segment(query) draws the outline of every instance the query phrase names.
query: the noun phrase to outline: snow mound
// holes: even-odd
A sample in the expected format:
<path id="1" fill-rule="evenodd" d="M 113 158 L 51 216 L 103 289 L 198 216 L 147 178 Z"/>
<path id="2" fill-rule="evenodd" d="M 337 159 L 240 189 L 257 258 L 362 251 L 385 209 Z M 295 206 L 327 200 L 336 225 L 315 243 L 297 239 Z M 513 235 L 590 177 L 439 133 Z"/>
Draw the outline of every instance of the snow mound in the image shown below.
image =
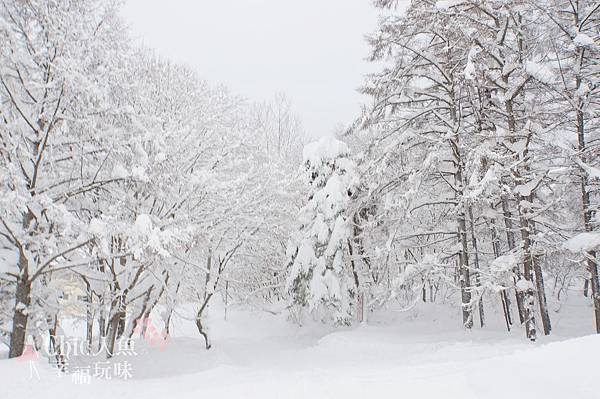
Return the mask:
<path id="1" fill-rule="evenodd" d="M 579 32 L 573 40 L 574 44 L 578 47 L 580 47 L 591 46 L 595 44 L 594 40 L 590 37 L 587 35 Z"/>
<path id="2" fill-rule="evenodd" d="M 537 80 L 543 83 L 549 84 L 553 82 L 555 78 L 555 74 L 547 65 L 540 63 L 532 61 L 526 61 L 525 64 L 525 68 L 527 73 Z"/>
<path id="3" fill-rule="evenodd" d="M 564 247 L 568 250 L 575 253 L 579 252 L 592 250 L 596 248 L 600 247 L 600 233 L 596 232 L 588 232 L 584 233 L 581 233 L 573 237 L 566 242 L 565 241 Z"/>
<path id="4" fill-rule="evenodd" d="M 315 142 L 310 143 L 305 146 L 303 150 L 303 162 L 313 165 L 321 164 L 334 159 L 348 155 L 350 151 L 348 147 L 345 143 L 334 138 L 335 137 L 326 136 Z"/>

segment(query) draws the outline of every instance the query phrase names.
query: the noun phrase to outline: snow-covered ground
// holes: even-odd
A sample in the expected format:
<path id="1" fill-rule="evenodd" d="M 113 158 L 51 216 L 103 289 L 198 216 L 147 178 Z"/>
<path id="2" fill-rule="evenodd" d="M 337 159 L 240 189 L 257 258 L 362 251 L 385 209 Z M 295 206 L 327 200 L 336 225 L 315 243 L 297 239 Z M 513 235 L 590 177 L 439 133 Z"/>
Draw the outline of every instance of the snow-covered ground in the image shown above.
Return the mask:
<path id="1" fill-rule="evenodd" d="M 299 328 L 285 321 L 283 317 L 245 311 L 229 312 L 226 322 L 220 309 L 213 309 L 210 319 L 214 347 L 207 351 L 193 324 L 179 320 L 175 324 L 174 335 L 162 349 L 140 341 L 135 348 L 137 356 L 119 357 L 114 362 L 126 360 L 131 364 L 132 380 L 92 380 L 90 384 L 76 384 L 70 375 L 62 375 L 40 360 L 33 364 L 20 360 L 0 360 L 1 397 L 25 399 L 116 398 L 262 398 L 449 398 L 474 399 L 493 398 L 596 399 L 600 397 L 597 387 L 598 368 L 594 359 L 600 358 L 600 336 L 568 337 L 592 331 L 587 318 L 563 320 L 555 314 L 555 326 L 558 333 L 535 344 L 526 341 L 520 329 L 508 336 L 502 331 L 496 315 L 491 315 L 491 329 L 464 332 L 455 320 L 442 317 L 448 310 L 429 306 L 426 316 L 415 317 L 418 309 L 409 312 L 386 314 L 386 323 L 378 322 L 373 315 L 372 322 L 351 329 L 333 331 L 314 325 Z M 582 311 L 591 310 L 583 306 Z"/>

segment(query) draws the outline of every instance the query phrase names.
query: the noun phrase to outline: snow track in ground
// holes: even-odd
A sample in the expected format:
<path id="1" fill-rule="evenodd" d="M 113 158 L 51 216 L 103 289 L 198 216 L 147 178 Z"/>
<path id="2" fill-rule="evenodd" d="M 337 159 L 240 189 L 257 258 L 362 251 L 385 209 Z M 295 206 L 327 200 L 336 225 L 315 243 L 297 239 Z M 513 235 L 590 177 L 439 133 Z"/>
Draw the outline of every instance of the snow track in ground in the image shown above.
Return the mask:
<path id="1" fill-rule="evenodd" d="M 424 322 L 406 322 L 389 325 L 363 325 L 350 330 L 329 332 L 318 326 L 310 326 L 299 329 L 278 318 L 263 314 L 233 312 L 228 323 L 213 317 L 214 348 L 208 351 L 203 348 L 203 341 L 195 335 L 192 326 L 181 322 L 174 336 L 162 351 L 148 346 L 138 346 L 138 356 L 127 358 L 132 363 L 134 379 L 127 381 L 94 381 L 89 385 L 75 385 L 69 376 L 57 377 L 57 372 L 42 362 L 35 363 L 41 377 L 30 379 L 29 363 L 15 360 L 0 360 L 0 374 L 3 396 L 13 398 L 75 399 L 226 398 L 376 398 L 397 397 L 483 399 L 491 398 L 598 399 L 598 393 L 593 390 L 598 372 L 592 360 L 600 357 L 600 336 L 591 336 L 532 344 L 522 337 L 521 330 L 510 336 L 500 331 L 475 330 L 469 333 L 445 321 L 428 325 Z"/>

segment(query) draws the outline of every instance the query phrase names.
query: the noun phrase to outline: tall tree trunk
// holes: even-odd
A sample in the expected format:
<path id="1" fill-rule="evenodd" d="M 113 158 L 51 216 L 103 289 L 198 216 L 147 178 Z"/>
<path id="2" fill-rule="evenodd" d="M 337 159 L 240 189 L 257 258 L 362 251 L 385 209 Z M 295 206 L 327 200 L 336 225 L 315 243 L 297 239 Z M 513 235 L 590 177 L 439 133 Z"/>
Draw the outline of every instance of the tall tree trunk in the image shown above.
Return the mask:
<path id="1" fill-rule="evenodd" d="M 473 324 L 471 296 L 471 288 L 469 264 L 468 249 L 466 234 L 466 222 L 464 212 L 459 214 L 458 221 L 458 236 L 461 247 L 459 258 L 460 265 L 459 266 L 462 310 L 463 324 L 466 328 L 472 328 Z"/>
<path id="2" fill-rule="evenodd" d="M 455 188 L 455 197 L 459 208 L 457 218 L 457 236 L 460 247 L 459 258 L 459 281 L 461 292 L 461 301 L 463 325 L 469 329 L 473 327 L 473 316 L 472 301 L 471 284 L 469 263 L 468 246 L 465 203 L 462 203 L 464 182 L 463 167 L 458 132 L 454 132 L 454 138 L 449 141 L 452 149 L 454 166 L 456 169 L 454 174 Z M 456 116 L 453 112 L 453 120 L 456 120 Z"/>
<path id="3" fill-rule="evenodd" d="M 58 314 L 55 314 L 53 318 L 52 316 L 49 321 L 52 326 L 48 331 L 49 335 L 49 341 L 51 352 L 49 353 L 54 353 L 57 368 L 61 371 L 66 371 L 68 359 L 65 356 L 69 355 L 62 352 L 63 346 L 62 348 L 61 336 L 59 333 L 59 319 Z"/>
<path id="4" fill-rule="evenodd" d="M 118 339 L 122 338 L 125 331 L 126 325 L 127 305 L 123 303 L 122 307 L 118 325 L 117 330 L 117 339 Z"/>
<path id="5" fill-rule="evenodd" d="M 540 258 L 539 256 L 533 256 L 533 263 L 538 301 L 542 323 L 542 326 L 544 331 L 544 335 L 549 335 L 552 328 L 547 304 L 547 300 L 545 292 L 545 287 Z"/>
<path id="6" fill-rule="evenodd" d="M 145 335 L 145 327 L 149 320 L 146 314 L 150 315 L 148 307 L 150 297 L 153 290 L 155 286 L 151 286 L 145 293 L 143 303 L 137 316 L 133 318 L 133 320 L 126 334 L 127 338 L 130 339 L 135 331 L 139 328 L 140 334 L 143 338 Z"/>
<path id="7" fill-rule="evenodd" d="M 509 331 L 511 331 L 511 327 L 513 323 L 511 314 L 510 305 L 510 300 L 505 289 L 500 292 L 501 298 L 501 302 L 503 307 L 503 311 L 507 329 Z M 491 229 L 492 244 L 494 256 L 496 258 L 500 257 L 500 244 L 498 234 L 496 228 L 495 222 L 493 219 L 490 221 Z"/>
<path id="8" fill-rule="evenodd" d="M 20 245 L 19 250 L 18 266 L 19 272 L 16 283 L 15 303 L 13 312 L 12 327 L 10 338 L 9 358 L 13 358 L 21 356 L 25 349 L 29 309 L 31 302 L 31 296 L 32 282 L 29 277 L 29 260 L 25 252 L 26 248 Z M 30 210 L 24 215 L 22 226 L 27 230 L 34 219 L 34 216 Z"/>
<path id="9" fill-rule="evenodd" d="M 87 350 L 90 351 L 92 347 L 93 343 L 93 329 L 94 317 L 92 309 L 93 303 L 93 292 L 91 288 L 91 285 L 88 279 L 84 277 L 83 280 L 86 286 L 86 336 Z"/>
<path id="10" fill-rule="evenodd" d="M 472 207 L 470 205 L 468 208 L 470 229 L 471 233 L 471 238 L 472 246 L 474 251 L 475 285 L 479 289 L 481 286 L 481 280 L 479 268 L 480 268 L 479 261 L 479 255 L 477 241 L 475 233 L 474 222 Z M 485 318 L 483 300 L 483 296 L 481 292 L 479 292 L 478 307 L 480 322 L 480 326 L 484 328 L 485 322 Z"/>
<path id="11" fill-rule="evenodd" d="M 203 302 L 197 313 L 195 322 L 198 330 L 200 334 L 204 337 L 205 341 L 205 345 L 206 349 L 210 349 L 211 345 L 209 337 L 202 323 L 202 318 L 204 310 L 206 309 L 211 298 L 213 294 L 212 291 L 209 295 L 208 291 L 210 279 L 210 275 L 212 267 L 212 249 L 209 249 L 206 270 L 207 268 L 207 273 L 205 281 L 205 294 Z"/>
<path id="12" fill-rule="evenodd" d="M 510 210 L 508 197 L 503 194 L 501 201 L 504 223 L 506 231 L 507 241 L 508 247 L 510 251 L 514 250 L 516 246 L 512 220 L 513 216 Z M 516 289 L 515 294 L 519 316 L 520 323 L 523 324 L 525 321 L 525 317 L 523 293 L 518 289 Z M 520 268 L 516 267 L 513 270 L 513 278 L 515 285 L 521 278 Z"/>
<path id="13" fill-rule="evenodd" d="M 10 336 L 10 341 L 9 358 L 13 358 L 21 356 L 25 349 L 26 338 L 28 319 L 28 311 L 31 304 L 31 284 L 27 271 L 27 266 L 21 268 L 21 273 L 17 279 L 15 304 L 12 321 L 12 328 Z M 27 265 L 27 260 L 24 256 L 20 256 L 19 263 L 23 262 Z"/>
<path id="14" fill-rule="evenodd" d="M 520 195 L 517 195 L 517 207 L 519 216 L 521 237 L 522 241 L 523 269 L 523 274 L 524 280 L 518 277 L 517 286 L 517 292 L 521 292 L 522 298 L 522 316 L 525 324 L 526 336 L 532 341 L 536 341 L 536 333 L 534 309 L 533 260 L 531 249 L 531 227 L 526 214 L 528 210 L 523 207 L 523 202 L 531 198 Z M 505 102 L 505 108 L 507 119 L 509 133 L 509 139 L 512 143 L 517 134 L 517 126 L 513 104 L 513 97 L 508 97 Z M 512 154 L 515 161 L 525 159 L 527 155 L 527 146 L 520 152 L 513 152 Z M 514 171 L 512 178 L 518 185 L 522 179 L 519 171 Z M 519 50 L 522 51 L 523 47 L 522 38 L 518 37 Z M 508 88 L 508 75 L 503 75 L 502 79 Z M 521 16 L 517 13 L 517 23 L 520 24 L 521 20 Z"/>
<path id="15" fill-rule="evenodd" d="M 589 284 L 586 282 L 584 293 L 587 297 L 588 287 L 591 288 L 591 294 L 594 307 L 596 332 L 600 334 L 600 289 L 598 277 L 598 264 L 595 251 L 588 251 L 586 254 L 586 260 L 589 277 Z M 581 198 L 583 214 L 584 229 L 587 233 L 593 231 L 592 219 L 594 213 L 590 205 L 590 195 L 588 189 L 588 179 L 587 172 L 583 169 L 581 172 L 580 184 Z M 579 155 L 584 163 L 587 161 L 586 156 L 587 147 L 585 131 L 585 117 L 583 109 L 585 105 L 583 98 L 579 98 L 577 102 L 576 117 Z M 585 48 L 578 46 L 576 56 L 578 64 L 575 84 L 578 91 L 581 89 L 582 81 L 581 70 L 584 62 Z M 575 14 L 575 23 L 578 24 L 578 16 Z"/>
<path id="16" fill-rule="evenodd" d="M 535 313 L 534 308 L 535 302 L 534 295 L 533 272 L 533 257 L 531 249 L 530 228 L 530 224 L 525 214 L 526 211 L 520 207 L 519 210 L 520 216 L 523 258 L 523 265 L 524 267 L 523 274 L 525 285 L 520 279 L 518 288 L 523 294 L 523 303 L 525 323 L 526 335 L 531 341 L 536 341 Z M 519 195 L 519 202 L 526 200 Z"/>
<path id="17" fill-rule="evenodd" d="M 587 287 L 591 288 L 591 295 L 594 307 L 596 332 L 600 334 L 600 289 L 598 277 L 598 264 L 596 256 L 596 251 L 591 250 L 586 252 L 586 262 L 590 280 L 586 280 L 586 288 L 583 295 L 587 294 Z M 590 196 L 587 188 L 588 184 L 588 179 L 585 171 L 581 171 L 581 182 L 580 187 L 583 212 L 584 230 L 587 232 L 593 232 L 593 227 L 592 223 L 593 215 L 593 211 L 590 205 Z M 583 123 L 583 113 L 578 111 L 578 125 L 579 147 L 580 152 L 584 152 L 586 148 Z"/>
<path id="18" fill-rule="evenodd" d="M 115 346 L 117 339 L 117 334 L 120 321 L 122 316 L 121 312 L 117 312 L 110 318 L 108 325 L 108 332 L 106 338 L 106 350 L 107 348 L 106 358 L 108 359 L 112 358 L 115 353 Z"/>
<path id="19" fill-rule="evenodd" d="M 207 350 L 211 348 L 211 344 L 209 336 L 202 323 L 202 319 L 204 310 L 206 309 L 209 302 L 213 294 L 206 295 L 204 301 L 202 305 L 198 311 L 196 317 L 195 322 L 198 330 L 205 340 L 205 347 Z"/>
<path id="20" fill-rule="evenodd" d="M 103 298 L 100 305 L 99 316 L 98 327 L 99 329 L 98 344 L 97 348 L 98 352 L 102 350 L 103 346 L 103 340 L 105 343 L 106 339 L 107 333 L 106 312 Z"/>
<path id="21" fill-rule="evenodd" d="M 598 277 L 598 271 L 595 251 L 589 251 L 585 254 L 588 258 L 587 261 L 588 269 L 590 273 L 591 288 L 594 307 L 595 315 L 595 320 L 596 332 L 600 334 L 600 285 Z"/>

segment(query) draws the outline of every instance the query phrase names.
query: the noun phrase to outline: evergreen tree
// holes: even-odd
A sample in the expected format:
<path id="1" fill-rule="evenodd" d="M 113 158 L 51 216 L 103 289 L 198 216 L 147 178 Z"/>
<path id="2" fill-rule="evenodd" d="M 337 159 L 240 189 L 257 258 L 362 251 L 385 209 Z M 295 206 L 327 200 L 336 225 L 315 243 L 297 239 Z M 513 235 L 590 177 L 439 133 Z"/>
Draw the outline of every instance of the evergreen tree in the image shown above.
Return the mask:
<path id="1" fill-rule="evenodd" d="M 356 294 L 350 279 L 348 244 L 352 231 L 348 213 L 350 200 L 358 185 L 358 178 L 354 161 L 350 159 L 348 145 L 331 137 L 325 137 L 319 141 L 306 145 L 303 154 L 305 173 L 310 185 L 309 201 L 300 211 L 300 227 L 288 247 L 288 255 L 290 259 L 286 286 L 291 298 L 292 305 L 306 308 L 318 318 L 346 324 L 350 322 L 353 308 L 352 300 Z"/>

